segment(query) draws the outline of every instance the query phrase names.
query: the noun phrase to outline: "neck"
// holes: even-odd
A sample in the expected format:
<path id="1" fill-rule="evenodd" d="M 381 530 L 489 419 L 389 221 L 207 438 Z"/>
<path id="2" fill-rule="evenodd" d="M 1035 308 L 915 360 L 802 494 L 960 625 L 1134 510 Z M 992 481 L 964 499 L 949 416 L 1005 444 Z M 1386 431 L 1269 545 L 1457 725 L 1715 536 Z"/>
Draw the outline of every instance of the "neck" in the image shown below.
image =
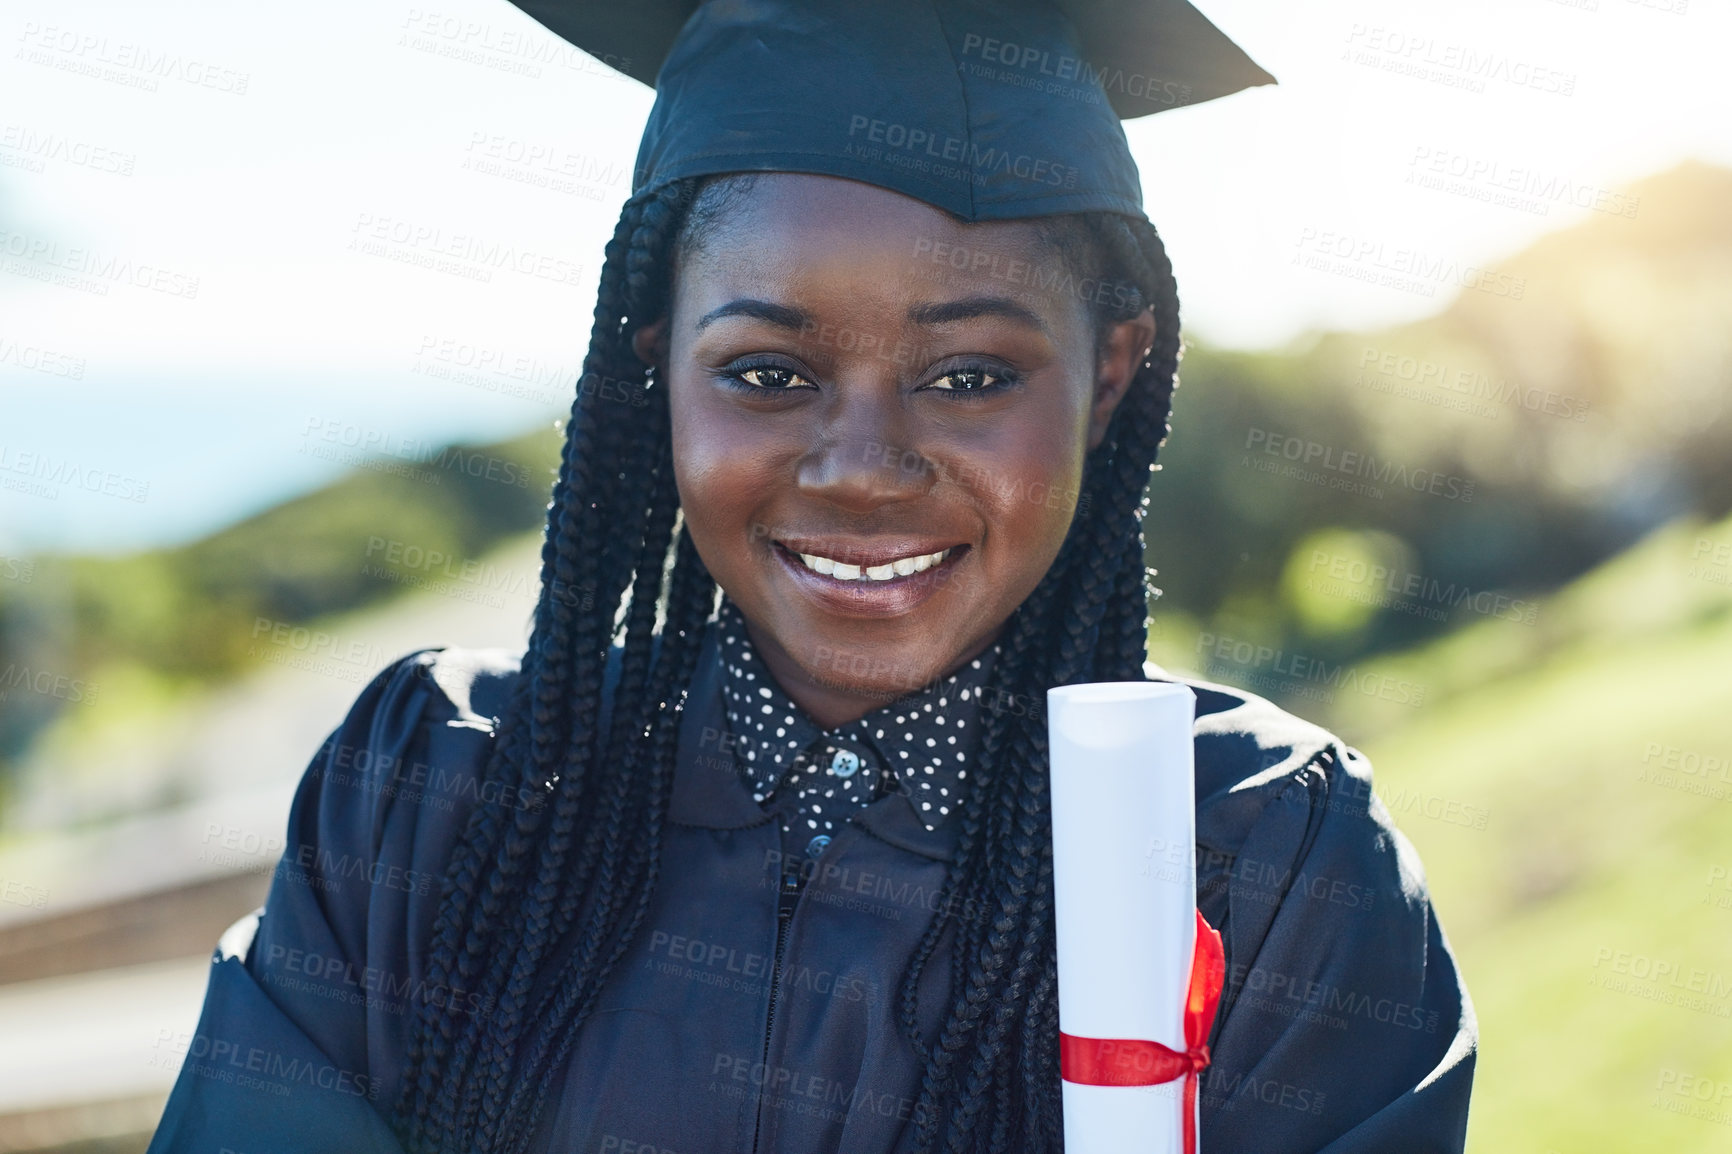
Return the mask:
<path id="1" fill-rule="evenodd" d="M 816 676 L 802 666 L 748 619 L 746 629 L 752 643 L 772 676 L 787 695 L 811 720 L 825 730 L 830 730 L 857 720 L 882 707 L 922 687 L 913 685 L 902 685 L 891 688 Z M 929 686 L 957 671 L 990 647 L 1004 629 L 1003 622 L 984 637 L 968 646 L 926 681 Z"/>

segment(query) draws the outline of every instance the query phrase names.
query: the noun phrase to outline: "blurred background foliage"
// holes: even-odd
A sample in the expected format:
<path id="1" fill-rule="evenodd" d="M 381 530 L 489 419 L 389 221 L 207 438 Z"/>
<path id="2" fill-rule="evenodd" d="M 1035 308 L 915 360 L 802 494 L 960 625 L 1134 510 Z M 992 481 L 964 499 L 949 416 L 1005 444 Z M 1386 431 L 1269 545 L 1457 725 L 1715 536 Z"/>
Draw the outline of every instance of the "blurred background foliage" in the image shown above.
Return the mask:
<path id="1" fill-rule="evenodd" d="M 1198 637 L 1228 638 L 1337 666 L 1420 645 L 1487 615 L 1536 615 L 1539 595 L 1557 589 L 1679 518 L 1716 519 L 1732 506 L 1732 172 L 1693 163 L 1636 186 L 1637 219 L 1600 217 L 1545 239 L 1501 266 L 1525 284 L 1521 301 L 1469 290 L 1436 317 L 1387 331 L 1325 334 L 1282 352 L 1230 353 L 1191 343 L 1145 531 L 1158 586 L 1152 652 L 1174 668 L 1199 667 Z M 231 677 L 247 667 L 255 619 L 304 624 L 383 601 L 405 590 L 365 564 L 369 542 L 383 535 L 463 560 L 540 527 L 560 434 L 547 427 L 503 444 L 450 447 L 434 460 L 366 469 L 190 544 L 115 558 L 36 556 L 31 581 L 0 581 L 0 637 L 7 664 L 48 667 L 102 684 L 146 677 L 170 689 Z M 37 694 L 10 694 L 0 715 L 0 758 L 16 758 L 67 703 Z M 1328 467 L 1347 453 L 1371 462 L 1368 475 Z M 1295 465 L 1306 477 L 1270 475 L 1256 465 Z M 492 479 L 462 467 L 475 458 L 496 462 Z M 499 483 L 500 461 L 530 483 Z"/>
<path id="2" fill-rule="evenodd" d="M 1468 290 L 1431 319 L 1380 332 L 1326 334 L 1284 350 L 1248 355 L 1191 344 L 1146 528 L 1157 586 L 1150 651 L 1166 667 L 1242 684 L 1340 732 L 1370 753 L 1391 812 L 1420 849 L 1483 1019 L 1486 1040 L 1472 1134 L 1480 1150 L 1717 1149 L 1715 1126 L 1629 1110 L 1628 1089 L 1669 1068 L 1732 1081 L 1726 996 L 1704 1012 L 1598 989 L 1601 951 L 1633 950 L 1732 975 L 1732 906 L 1713 885 L 1732 862 L 1732 793 L 1685 773 L 1657 774 L 1671 750 L 1725 758 L 1732 744 L 1732 172 L 1692 163 L 1640 184 L 1636 219 L 1600 217 L 1546 238 L 1502 265 L 1522 297 Z M 311 624 L 375 610 L 410 587 L 368 563 L 381 536 L 467 560 L 534 545 L 560 442 L 547 427 L 504 444 L 457 447 L 527 471 L 528 485 L 505 484 L 440 464 L 368 469 L 187 545 L 116 558 L 38 555 L 0 584 L 0 692 L 0 783 L 41 744 L 124 727 L 257 668 L 256 622 Z M 18 691 L 18 671 L 42 668 L 102 687 L 84 709 L 53 695 Z M 1301 477 L 1263 471 L 1270 464 L 1311 470 Z"/>
<path id="3" fill-rule="evenodd" d="M 0 631 L 6 669 L 48 669 L 98 687 L 127 686 L 127 694 L 157 700 L 229 679 L 258 664 L 254 628 L 259 619 L 301 625 L 389 600 L 409 587 L 396 581 L 381 540 L 404 542 L 460 560 L 478 556 L 502 540 L 540 527 L 560 444 L 551 427 L 494 446 L 448 446 L 423 461 L 380 460 L 378 469 L 357 469 L 340 481 L 272 508 L 190 544 L 118 557 L 42 556 L 31 559 L 29 581 L 0 582 Z M 67 706 L 85 704 L 49 694 L 15 692 L 0 700 L 0 759 L 16 759 Z M 126 711 L 129 703 L 108 692 L 75 713 L 95 722 L 106 711 Z"/>

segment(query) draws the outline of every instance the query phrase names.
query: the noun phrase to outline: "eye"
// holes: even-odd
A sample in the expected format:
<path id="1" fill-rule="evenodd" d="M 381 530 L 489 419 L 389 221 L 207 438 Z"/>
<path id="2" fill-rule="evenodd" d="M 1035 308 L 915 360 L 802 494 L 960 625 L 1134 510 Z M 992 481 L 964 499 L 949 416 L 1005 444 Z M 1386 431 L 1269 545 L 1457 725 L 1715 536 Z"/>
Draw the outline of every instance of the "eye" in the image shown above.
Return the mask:
<path id="1" fill-rule="evenodd" d="M 1009 374 L 980 367 L 971 367 L 948 372 L 937 378 L 926 387 L 942 391 L 977 393 L 991 391 L 1010 383 L 1012 379 Z"/>
<path id="2" fill-rule="evenodd" d="M 728 377 L 749 387 L 769 391 L 783 391 L 803 387 L 815 387 L 812 382 L 794 370 L 778 365 L 752 365 L 727 373 Z"/>

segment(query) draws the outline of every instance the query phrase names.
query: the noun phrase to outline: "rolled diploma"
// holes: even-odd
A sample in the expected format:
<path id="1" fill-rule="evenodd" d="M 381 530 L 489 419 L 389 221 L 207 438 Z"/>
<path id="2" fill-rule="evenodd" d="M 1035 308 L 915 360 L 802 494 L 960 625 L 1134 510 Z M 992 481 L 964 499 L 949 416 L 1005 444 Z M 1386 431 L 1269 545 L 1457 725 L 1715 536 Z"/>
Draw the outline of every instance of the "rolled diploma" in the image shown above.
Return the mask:
<path id="1" fill-rule="evenodd" d="M 1087 1038 L 1151 1040 L 1184 1052 L 1183 1016 L 1195 937 L 1193 724 L 1195 695 L 1185 686 L 1158 682 L 1076 684 L 1048 691 L 1055 912 L 1061 1031 Z M 1183 1080 L 1150 1086 L 1100 1086 L 1062 1083 L 1066 1154 L 1178 1154 L 1182 1147 Z"/>

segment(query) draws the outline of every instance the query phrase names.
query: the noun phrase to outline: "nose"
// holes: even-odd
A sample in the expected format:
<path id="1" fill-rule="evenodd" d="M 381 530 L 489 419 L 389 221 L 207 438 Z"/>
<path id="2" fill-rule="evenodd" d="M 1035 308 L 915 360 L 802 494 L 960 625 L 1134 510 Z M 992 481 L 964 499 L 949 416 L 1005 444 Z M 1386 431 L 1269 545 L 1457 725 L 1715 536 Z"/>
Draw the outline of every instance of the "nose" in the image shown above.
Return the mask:
<path id="1" fill-rule="evenodd" d="M 938 478 L 938 467 L 917 448 L 895 401 L 856 394 L 852 397 L 840 397 L 815 446 L 799 459 L 795 481 L 803 492 L 850 512 L 867 513 L 887 504 L 910 500 L 928 492 Z"/>

